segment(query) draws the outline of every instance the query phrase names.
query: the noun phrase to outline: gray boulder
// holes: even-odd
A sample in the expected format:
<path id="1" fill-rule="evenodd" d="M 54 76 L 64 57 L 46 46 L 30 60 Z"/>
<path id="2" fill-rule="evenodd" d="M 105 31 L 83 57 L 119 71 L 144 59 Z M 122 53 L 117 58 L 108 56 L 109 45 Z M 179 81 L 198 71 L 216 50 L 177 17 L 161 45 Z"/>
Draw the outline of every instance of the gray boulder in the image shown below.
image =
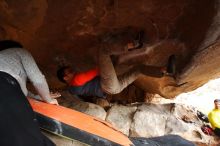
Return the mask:
<path id="1" fill-rule="evenodd" d="M 76 104 L 72 104 L 71 108 L 83 113 L 93 116 L 97 118 L 99 118 L 103 120 L 105 120 L 106 116 L 106 112 L 103 107 L 100 106 L 92 103 L 84 102 L 79 102 Z"/>
<path id="2" fill-rule="evenodd" d="M 169 110 L 172 106 L 173 105 L 165 105 L 167 106 L 162 105 L 148 104 L 144 104 L 140 106 L 139 106 L 136 113 L 134 114 L 133 121 L 130 128 L 130 136 L 133 137 L 148 137 L 161 136 L 165 134 L 165 127 L 168 115 L 170 115 Z"/>
<path id="3" fill-rule="evenodd" d="M 123 133 L 128 136 L 129 134 L 130 127 L 132 122 L 132 118 L 137 108 L 136 106 L 125 106 L 119 105 L 115 105 L 113 106 L 112 106 L 110 110 L 108 110 L 106 118 L 106 121 L 110 123 L 115 127 L 117 128 Z"/>

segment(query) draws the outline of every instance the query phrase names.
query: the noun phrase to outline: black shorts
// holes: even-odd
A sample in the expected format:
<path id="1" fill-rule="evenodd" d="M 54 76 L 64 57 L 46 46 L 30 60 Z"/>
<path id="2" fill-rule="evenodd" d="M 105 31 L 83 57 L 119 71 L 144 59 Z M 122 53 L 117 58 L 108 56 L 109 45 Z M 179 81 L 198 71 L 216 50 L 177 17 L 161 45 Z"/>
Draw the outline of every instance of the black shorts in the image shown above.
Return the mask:
<path id="1" fill-rule="evenodd" d="M 220 137 L 220 128 L 215 128 L 214 132 L 216 135 Z"/>

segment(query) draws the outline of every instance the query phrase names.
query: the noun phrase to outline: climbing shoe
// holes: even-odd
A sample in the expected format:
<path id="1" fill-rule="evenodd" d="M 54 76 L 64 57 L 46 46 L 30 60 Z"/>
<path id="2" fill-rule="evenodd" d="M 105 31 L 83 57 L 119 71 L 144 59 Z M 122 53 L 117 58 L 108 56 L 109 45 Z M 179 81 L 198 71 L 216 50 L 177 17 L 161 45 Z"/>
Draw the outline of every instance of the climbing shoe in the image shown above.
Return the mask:
<path id="1" fill-rule="evenodd" d="M 206 115 L 199 111 L 197 111 L 197 117 L 202 121 L 206 123 L 209 123 L 208 117 Z"/>

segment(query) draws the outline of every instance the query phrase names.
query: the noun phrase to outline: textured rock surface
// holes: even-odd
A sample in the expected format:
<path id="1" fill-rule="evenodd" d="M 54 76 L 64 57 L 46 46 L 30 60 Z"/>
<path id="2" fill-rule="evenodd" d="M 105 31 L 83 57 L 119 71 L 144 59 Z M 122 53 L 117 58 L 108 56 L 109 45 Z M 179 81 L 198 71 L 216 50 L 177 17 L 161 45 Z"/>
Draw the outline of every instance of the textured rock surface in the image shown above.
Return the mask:
<path id="1" fill-rule="evenodd" d="M 67 91 L 64 91 L 60 94 L 63 95 L 59 98 L 58 99 L 59 104 L 65 107 L 66 107 L 77 110 L 78 111 L 95 117 L 100 119 L 105 120 L 106 116 L 106 112 L 103 107 L 102 106 L 104 106 L 104 107 L 106 106 L 105 102 L 98 105 L 92 103 L 86 102 L 84 102 L 75 96 L 74 96 Z"/>
<path id="2" fill-rule="evenodd" d="M 108 115 L 105 119 L 108 121 L 122 132 L 127 135 L 131 137 L 152 137 L 161 136 L 169 134 L 175 134 L 180 136 L 191 141 L 200 142 L 208 144 L 214 144 L 218 140 L 217 137 L 211 137 L 206 135 L 201 131 L 201 127 L 203 124 L 197 117 L 195 113 L 197 111 L 193 108 L 177 104 L 166 104 L 162 105 L 150 104 L 142 104 L 140 105 L 134 105 L 131 107 L 118 106 L 118 105 L 114 106 L 108 111 Z"/>
<path id="3" fill-rule="evenodd" d="M 205 136 L 201 130 L 200 131 L 200 127 L 202 124 L 195 115 L 191 108 L 187 108 L 183 106 L 177 104 L 173 104 L 157 105 L 151 104 L 149 105 L 141 105 L 138 109 L 133 118 L 134 119 L 130 130 L 131 131 L 130 135 L 134 137 L 150 137 L 161 136 L 167 134 L 176 134 L 181 136 L 191 141 L 196 141 L 207 142 L 210 140 L 209 137 Z"/>
<path id="4" fill-rule="evenodd" d="M 95 66 L 97 62 L 96 57 L 100 37 L 107 32 L 111 32 L 130 26 L 137 30 L 145 30 L 147 36 L 145 42 L 149 44 L 164 40 L 162 44 L 148 54 L 129 62 L 128 64 L 139 63 L 143 61 L 147 64 L 158 65 L 156 66 L 166 65 L 167 59 L 171 54 L 175 54 L 178 58 L 177 63 L 178 67 L 177 84 L 187 83 L 177 87 L 174 81 L 170 78 L 157 79 L 144 76 L 140 78 L 136 81 L 135 85 L 147 92 L 152 93 L 157 93 L 167 98 L 171 98 L 182 92 L 193 90 L 213 78 L 219 76 L 219 56 L 220 51 L 218 42 L 220 29 L 219 18 L 220 0 L 172 0 L 168 1 L 160 0 L 141 0 L 137 1 L 129 0 L 90 0 L 86 1 L 70 0 L 66 1 L 52 0 L 18 0 L 14 1 L 4 0 L 0 0 L 0 39 L 14 39 L 22 42 L 27 49 L 32 53 L 43 72 L 46 76 L 51 88 L 59 88 L 62 86 L 55 77 L 57 67 L 62 64 L 70 64 L 77 70 L 83 71 Z M 121 72 L 119 66 L 118 72 Z"/>
<path id="5" fill-rule="evenodd" d="M 129 132 L 132 121 L 133 114 L 134 114 L 137 108 L 138 107 L 131 107 L 119 105 L 115 105 L 108 110 L 106 118 L 106 121 L 110 123 L 122 132 L 128 136 L 129 134 Z"/>
<path id="6" fill-rule="evenodd" d="M 81 102 L 71 107 L 72 108 L 83 113 L 99 118 L 103 120 L 105 120 L 106 116 L 106 112 L 102 107 L 92 103 L 85 102 Z"/>
<path id="7" fill-rule="evenodd" d="M 163 106 L 157 107 L 154 106 L 156 105 L 143 105 L 139 107 L 133 118 L 133 122 L 131 126 L 131 134 L 130 132 L 131 137 L 148 137 L 161 136 L 165 134 L 165 131 L 162 129 L 165 129 L 165 123 L 167 118 L 166 114 L 169 114 L 165 112 L 164 111 Z M 165 111 L 167 111 L 166 109 Z"/>
<path id="8" fill-rule="evenodd" d="M 145 137 L 145 138 L 161 136 L 165 135 L 172 134 L 178 135 L 190 141 L 194 141 L 200 145 L 209 145 L 213 146 L 219 143 L 220 139 L 214 136 L 206 136 L 201 130 L 201 126 L 204 124 L 196 117 L 196 111 L 194 108 L 185 106 L 178 104 L 166 104 L 162 105 L 150 104 L 137 104 L 139 105 L 126 106 L 118 105 L 114 105 L 107 111 L 106 121 L 110 123 L 119 130 L 123 133 L 131 137 Z M 63 139 L 53 135 L 47 134 L 57 145 L 68 146 L 72 146 L 77 142 Z M 77 110 L 81 111 L 85 109 L 83 106 L 79 106 Z"/>

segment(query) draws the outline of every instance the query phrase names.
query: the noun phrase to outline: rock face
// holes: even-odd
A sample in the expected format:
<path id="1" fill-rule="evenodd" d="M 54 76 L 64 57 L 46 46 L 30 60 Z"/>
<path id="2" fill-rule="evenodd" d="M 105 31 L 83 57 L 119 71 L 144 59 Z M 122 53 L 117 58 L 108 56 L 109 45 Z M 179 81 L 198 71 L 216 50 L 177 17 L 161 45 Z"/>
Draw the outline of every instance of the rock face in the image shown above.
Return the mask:
<path id="1" fill-rule="evenodd" d="M 74 108 L 82 112 L 99 118 L 104 119 L 111 124 L 120 131 L 126 135 L 130 137 L 139 137 L 148 138 L 161 136 L 168 135 L 178 135 L 190 141 L 207 145 L 213 145 L 219 142 L 220 140 L 219 138 L 212 136 L 208 136 L 204 134 L 201 130 L 203 123 L 204 122 L 200 121 L 196 115 L 196 110 L 191 107 L 173 103 L 171 104 L 142 104 L 126 106 L 116 104 L 111 107 L 107 112 L 103 112 L 103 108 L 97 105 L 96 106 L 95 110 L 87 107 L 93 107 L 93 104 L 86 103 L 82 103 L 74 107 Z M 72 141 L 60 138 L 54 135 L 46 134 L 48 136 L 58 145 L 64 145 L 68 146 L 77 145 L 81 146 L 82 144 L 75 142 L 77 141 Z"/>
<path id="2" fill-rule="evenodd" d="M 119 129 L 119 130 L 128 136 L 129 136 L 129 132 L 132 121 L 132 120 L 131 116 L 132 117 L 137 108 L 138 107 L 130 107 L 119 105 L 115 105 L 109 109 L 106 119 L 107 122 L 109 122 Z"/>
<path id="3" fill-rule="evenodd" d="M 182 106 L 174 104 L 168 104 L 166 105 L 143 105 L 138 108 L 139 110 L 140 111 L 136 112 L 133 118 L 135 119 L 131 127 L 131 136 L 137 137 L 150 137 L 161 136 L 167 134 L 175 134 L 180 135 L 185 138 L 190 140 L 191 141 L 202 141 L 207 139 L 203 139 L 202 135 L 204 136 L 200 129 L 196 124 L 201 125 L 201 122 L 200 122 L 192 116 L 194 115 L 190 109 L 187 109 Z M 188 119 L 189 121 L 185 120 Z M 178 109 L 181 108 L 181 110 Z"/>
<path id="4" fill-rule="evenodd" d="M 143 105 L 139 107 L 133 118 L 133 122 L 131 126 L 131 134 L 130 132 L 131 137 L 150 137 L 161 136 L 165 134 L 164 128 L 165 130 L 165 124 L 167 120 L 167 115 L 169 115 L 170 114 L 166 112 L 168 111 L 167 109 L 165 110 L 166 107 L 162 106 L 148 105 Z M 170 108 L 169 106 L 168 108 Z"/>
<path id="5" fill-rule="evenodd" d="M 55 75 L 58 66 L 64 64 L 68 64 L 72 66 L 77 70 L 82 71 L 97 65 L 97 51 L 101 36 L 107 32 L 112 32 L 131 26 L 135 31 L 144 30 L 146 35 L 145 43 L 150 44 L 162 41 L 161 45 L 148 53 L 148 54 L 128 62 L 127 65 L 137 64 L 143 62 L 151 65 L 162 66 L 166 65 L 168 57 L 174 53 L 177 57 L 177 69 L 178 73 L 176 82 L 171 78 L 165 77 L 160 79 L 144 76 L 140 77 L 134 84 L 146 92 L 159 94 L 167 98 L 171 98 L 180 93 L 192 90 L 200 86 L 213 78 L 219 77 L 219 42 L 218 44 L 220 28 L 219 26 L 220 6 L 220 0 L 172 0 L 168 1 L 160 0 L 140 0 L 136 1 L 130 0 L 90 0 L 86 1 L 70 0 L 66 1 L 54 0 L 18 0 L 14 1 L 0 0 L 0 39 L 12 39 L 20 41 L 33 55 L 46 77 L 51 88 L 59 88 L 63 85 L 58 82 Z M 119 66 L 116 72 L 122 72 Z"/>
<path id="6" fill-rule="evenodd" d="M 59 104 L 65 107 L 76 110 L 83 113 L 93 116 L 100 119 L 105 120 L 107 112 L 106 114 L 106 111 L 104 109 L 107 103 L 101 100 L 101 103 L 100 105 L 95 104 L 87 102 L 85 102 L 75 96 L 71 94 L 67 91 L 64 91 L 60 94 L 63 95 L 59 98 L 58 99 Z M 100 104 L 100 101 L 98 101 L 99 102 Z"/>
<path id="7" fill-rule="evenodd" d="M 103 120 L 105 120 L 106 114 L 105 110 L 101 107 L 95 104 L 86 102 L 81 102 L 71 107 L 72 108 L 76 110 L 89 115 L 94 116 Z"/>
<path id="8" fill-rule="evenodd" d="M 201 130 L 201 126 L 204 124 L 196 117 L 196 110 L 191 107 L 189 107 L 177 104 L 166 104 L 162 105 L 150 104 L 140 104 L 142 105 L 127 107 L 115 105 L 108 111 L 106 119 L 109 122 L 125 134 L 131 137 L 147 137 L 145 138 L 161 136 L 169 134 L 181 135 L 180 136 L 191 141 L 198 142 L 214 144 L 215 142 L 214 137 L 206 136 Z"/>

